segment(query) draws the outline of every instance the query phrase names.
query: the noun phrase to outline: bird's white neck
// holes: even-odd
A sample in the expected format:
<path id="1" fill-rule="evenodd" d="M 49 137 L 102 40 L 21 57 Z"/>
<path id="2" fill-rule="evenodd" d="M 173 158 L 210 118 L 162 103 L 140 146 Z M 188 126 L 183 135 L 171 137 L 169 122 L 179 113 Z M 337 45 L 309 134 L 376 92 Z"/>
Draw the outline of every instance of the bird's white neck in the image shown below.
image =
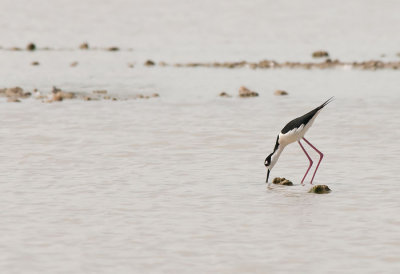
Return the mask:
<path id="1" fill-rule="evenodd" d="M 283 145 L 279 145 L 278 148 L 273 154 L 271 158 L 270 170 L 271 169 L 272 169 L 278 160 L 280 156 L 280 155 L 284 149 L 284 146 Z"/>

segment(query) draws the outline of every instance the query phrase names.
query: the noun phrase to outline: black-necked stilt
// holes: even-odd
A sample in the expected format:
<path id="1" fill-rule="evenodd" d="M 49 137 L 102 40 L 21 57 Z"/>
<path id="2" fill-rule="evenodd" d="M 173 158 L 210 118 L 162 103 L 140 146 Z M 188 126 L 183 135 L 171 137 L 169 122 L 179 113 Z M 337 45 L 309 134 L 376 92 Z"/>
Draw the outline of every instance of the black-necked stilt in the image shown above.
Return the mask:
<path id="1" fill-rule="evenodd" d="M 323 157 L 323 153 L 314 147 L 309 141 L 304 138 L 304 136 L 307 131 L 311 126 L 323 107 L 327 105 L 334 98 L 332 97 L 318 107 L 314 109 L 306 114 L 290 121 L 280 132 L 277 137 L 275 146 L 273 151 L 265 160 L 264 164 L 268 169 L 266 182 L 267 184 L 270 172 L 278 160 L 280 155 L 285 147 L 289 144 L 297 141 L 309 160 L 310 164 L 300 184 L 302 184 L 310 169 L 313 163 L 311 158 L 306 151 L 300 141 L 302 139 L 316 151 L 320 156 L 320 158 L 315 170 L 312 178 L 310 184 L 312 183 L 321 161 Z"/>

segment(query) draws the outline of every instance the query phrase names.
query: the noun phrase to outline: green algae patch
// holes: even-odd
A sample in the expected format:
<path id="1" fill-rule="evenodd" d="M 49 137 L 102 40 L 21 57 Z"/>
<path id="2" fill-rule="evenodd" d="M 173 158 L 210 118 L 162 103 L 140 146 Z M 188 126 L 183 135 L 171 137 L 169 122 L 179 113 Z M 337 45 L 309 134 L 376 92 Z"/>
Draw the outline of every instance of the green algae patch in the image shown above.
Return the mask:
<path id="1" fill-rule="evenodd" d="M 322 194 L 326 194 L 331 192 L 330 188 L 326 185 L 315 185 L 317 186 L 313 186 L 309 191 L 309 193 Z"/>
<path id="2" fill-rule="evenodd" d="M 275 184 L 280 185 L 293 186 L 293 183 L 289 180 L 288 180 L 285 178 L 283 178 L 277 177 L 273 179 L 272 183 Z"/>

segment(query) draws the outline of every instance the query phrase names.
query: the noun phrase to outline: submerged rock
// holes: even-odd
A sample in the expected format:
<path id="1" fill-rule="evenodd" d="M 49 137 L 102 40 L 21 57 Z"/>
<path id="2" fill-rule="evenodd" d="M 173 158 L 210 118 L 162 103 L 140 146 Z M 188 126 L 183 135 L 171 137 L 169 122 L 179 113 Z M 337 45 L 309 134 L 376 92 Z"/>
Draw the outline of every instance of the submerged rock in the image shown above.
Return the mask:
<path id="1" fill-rule="evenodd" d="M 291 186 L 294 184 L 289 180 L 288 180 L 285 178 L 283 178 L 277 177 L 273 179 L 272 183 L 274 184 L 283 185 Z"/>
<path id="2" fill-rule="evenodd" d="M 322 51 L 322 50 L 320 51 L 316 51 L 312 53 L 312 57 L 315 58 L 329 57 L 329 53 L 326 51 Z"/>
<path id="3" fill-rule="evenodd" d="M 244 86 L 242 86 L 241 88 L 240 86 L 239 93 L 239 97 L 256 97 L 260 95 L 256 92 L 250 90 Z"/>
<path id="4" fill-rule="evenodd" d="M 331 192 L 331 191 L 327 185 L 315 185 L 317 186 L 313 186 L 309 191 L 309 193 L 324 194 Z"/>
<path id="5" fill-rule="evenodd" d="M 288 95 L 288 92 L 287 92 L 283 90 L 276 90 L 274 93 L 274 95 L 279 96 L 283 96 Z"/>

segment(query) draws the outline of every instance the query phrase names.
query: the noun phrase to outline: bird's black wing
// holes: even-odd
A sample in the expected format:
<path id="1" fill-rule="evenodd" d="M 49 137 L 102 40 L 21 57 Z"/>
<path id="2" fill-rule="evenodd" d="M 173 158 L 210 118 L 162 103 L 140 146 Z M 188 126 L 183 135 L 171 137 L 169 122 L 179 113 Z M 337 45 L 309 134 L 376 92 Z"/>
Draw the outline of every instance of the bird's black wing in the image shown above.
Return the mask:
<path id="1" fill-rule="evenodd" d="M 298 128 L 302 125 L 306 125 L 314 116 L 317 112 L 329 103 L 334 98 L 332 97 L 318 107 L 309 112 L 302 116 L 294 119 L 287 124 L 281 131 L 282 134 L 284 134 L 296 128 Z"/>

